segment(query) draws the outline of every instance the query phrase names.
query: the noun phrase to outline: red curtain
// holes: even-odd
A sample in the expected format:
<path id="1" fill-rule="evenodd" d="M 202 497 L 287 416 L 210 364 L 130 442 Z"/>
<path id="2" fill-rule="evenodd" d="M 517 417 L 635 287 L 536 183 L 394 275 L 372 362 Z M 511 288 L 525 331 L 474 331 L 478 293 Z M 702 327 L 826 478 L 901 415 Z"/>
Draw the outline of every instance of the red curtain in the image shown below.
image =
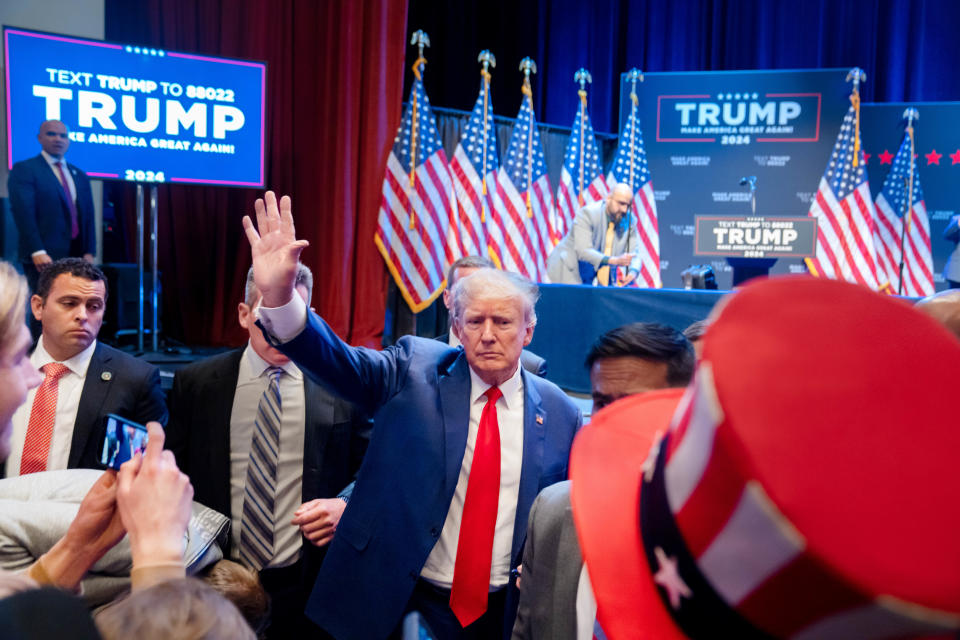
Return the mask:
<path id="1" fill-rule="evenodd" d="M 379 347 L 384 323 L 387 273 L 373 242 L 383 170 L 400 118 L 405 43 L 407 0 L 244 0 L 149 0 L 143 4 L 112 0 L 107 1 L 107 39 L 170 49 L 267 61 L 267 187 L 292 197 L 298 236 L 311 242 L 302 259 L 315 272 L 313 307 L 350 343 Z M 237 323 L 236 306 L 241 299 L 251 253 L 241 227 L 241 216 L 252 212 L 258 190 L 162 185 L 159 189 L 159 267 L 162 272 L 164 333 L 191 344 L 240 345 L 245 335 Z M 124 197 L 126 228 L 134 230 L 132 186 Z M 132 230 L 128 241 L 134 246 L 136 232 Z"/>

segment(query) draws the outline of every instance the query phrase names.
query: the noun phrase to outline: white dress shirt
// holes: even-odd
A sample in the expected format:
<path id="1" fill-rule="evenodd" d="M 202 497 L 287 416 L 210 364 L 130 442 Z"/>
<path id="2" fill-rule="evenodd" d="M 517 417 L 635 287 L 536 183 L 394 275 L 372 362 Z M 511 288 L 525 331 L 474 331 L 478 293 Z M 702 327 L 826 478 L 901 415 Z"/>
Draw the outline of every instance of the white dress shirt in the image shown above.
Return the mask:
<path id="1" fill-rule="evenodd" d="M 580 573 L 575 604 L 576 614 L 577 640 L 592 640 L 597 637 L 596 633 L 597 627 L 596 621 L 597 605 L 587 570 L 586 564 L 583 564 Z"/>
<path id="2" fill-rule="evenodd" d="M 284 372 L 279 379 L 282 413 L 280 431 L 276 491 L 274 506 L 274 556 L 268 567 L 283 567 L 296 562 L 302 544 L 302 540 L 299 528 L 289 523 L 302 503 L 302 482 L 305 428 L 305 399 L 302 373 L 291 361 L 283 366 Z M 230 420 L 230 475 L 233 549 L 238 559 L 239 553 L 246 475 L 254 431 L 254 424 L 260 400 L 269 383 L 267 370 L 270 366 L 248 344 L 240 360 L 237 384 Z"/>
<path id="3" fill-rule="evenodd" d="M 58 380 L 58 392 L 54 426 L 46 470 L 59 470 L 67 468 L 72 441 L 73 432 L 86 375 L 97 342 L 95 339 L 87 348 L 71 358 L 61 363 L 70 370 Z M 12 419 L 11 452 L 6 464 L 6 477 L 18 476 L 31 412 L 38 387 L 28 391 L 26 402 L 17 409 Z M 35 350 L 30 357 L 31 363 L 38 369 L 49 363 L 56 362 L 44 349 L 42 335 Z"/>
<path id="4" fill-rule="evenodd" d="M 500 491 L 494 536 L 490 583 L 492 589 L 506 585 L 509 579 L 513 534 L 522 464 L 523 440 L 523 417 L 524 397 L 522 379 L 519 365 L 512 377 L 499 386 L 503 396 L 496 403 L 501 449 Z M 490 388 L 471 368 L 470 413 L 466 447 L 455 490 L 441 533 L 421 572 L 423 578 L 443 588 L 450 588 L 452 584 L 464 504 L 482 410 L 487 401 L 483 394 Z"/>
<path id="5" fill-rule="evenodd" d="M 519 363 L 512 377 L 499 386 L 503 395 L 496 403 L 501 442 L 501 484 L 491 566 L 491 588 L 496 589 L 506 585 L 509 579 L 513 535 L 522 465 L 524 395 Z M 454 494 L 440 535 L 421 572 L 422 577 L 441 587 L 451 588 L 463 508 L 480 418 L 486 399 L 483 395 L 490 386 L 484 383 L 471 368 L 470 413 L 466 448 Z M 306 303 L 295 294 L 289 303 L 277 308 L 260 307 L 258 311 L 261 322 L 270 333 L 281 341 L 288 341 L 301 332 L 306 324 Z"/>

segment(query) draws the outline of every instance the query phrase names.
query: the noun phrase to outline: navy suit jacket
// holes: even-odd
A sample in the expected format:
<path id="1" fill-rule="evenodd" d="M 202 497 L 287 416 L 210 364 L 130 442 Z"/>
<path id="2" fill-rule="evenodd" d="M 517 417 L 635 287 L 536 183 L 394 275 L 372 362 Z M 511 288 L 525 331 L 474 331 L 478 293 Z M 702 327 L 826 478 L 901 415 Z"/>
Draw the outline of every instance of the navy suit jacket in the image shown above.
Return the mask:
<path id="1" fill-rule="evenodd" d="M 18 230 L 20 260 L 30 263 L 32 253 L 43 249 L 54 260 L 69 256 L 71 241 L 71 218 L 65 191 L 41 154 L 34 157 L 15 163 L 10 172 L 8 180 L 9 198 L 14 219 Z M 77 192 L 76 205 L 83 253 L 96 254 L 96 243 L 93 200 L 89 179 L 85 173 L 74 165 L 67 163 L 67 169 L 71 173 Z"/>
<path id="2" fill-rule="evenodd" d="M 98 341 L 90 361 L 82 389 L 71 439 L 67 468 L 105 468 L 100 462 L 101 449 L 106 431 L 103 419 L 107 413 L 113 413 L 143 424 L 149 421 L 157 421 L 165 425 L 168 415 L 157 367 Z"/>
<path id="3" fill-rule="evenodd" d="M 100 463 L 100 450 L 105 434 L 104 416 L 108 413 L 113 413 L 143 424 L 149 421 L 157 421 L 165 425 L 168 415 L 157 367 L 98 341 L 89 365 L 82 390 L 72 436 L 71 448 L 68 460 L 68 468 L 105 468 Z"/>
<path id="4" fill-rule="evenodd" d="M 375 413 L 373 434 L 351 498 L 340 523 L 307 606 L 307 616 L 340 640 L 384 638 L 398 625 L 424 563 L 439 537 L 454 493 L 466 445 L 469 417 L 470 374 L 464 351 L 431 339 L 406 336 L 382 351 L 351 347 L 342 342 L 322 319 L 310 312 L 304 332 L 279 347 L 309 375 L 342 396 Z M 578 409 L 555 385 L 523 370 L 524 424 L 522 467 L 512 546 L 512 567 L 520 563 L 529 510 L 540 489 L 566 478 L 570 447 L 582 418 Z M 509 634 L 516 608 L 516 588 L 512 578 L 508 591 L 505 635 Z"/>

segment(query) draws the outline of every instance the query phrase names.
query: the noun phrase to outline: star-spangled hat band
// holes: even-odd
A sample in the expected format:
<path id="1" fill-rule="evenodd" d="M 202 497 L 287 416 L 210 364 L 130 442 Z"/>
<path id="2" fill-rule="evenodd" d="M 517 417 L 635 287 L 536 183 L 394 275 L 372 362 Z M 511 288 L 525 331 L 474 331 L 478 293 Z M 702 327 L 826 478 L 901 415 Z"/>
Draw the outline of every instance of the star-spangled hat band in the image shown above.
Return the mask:
<path id="1" fill-rule="evenodd" d="M 598 603 L 598 620 L 609 638 L 773 638 L 822 639 L 955 637 L 960 627 L 960 504 L 954 458 L 960 444 L 951 385 L 960 366 L 960 343 L 938 324 L 902 303 L 854 285 L 805 277 L 787 277 L 751 284 L 725 301 L 704 337 L 703 359 L 689 388 L 637 395 L 605 407 L 577 437 L 571 456 L 571 498 L 577 531 Z"/>

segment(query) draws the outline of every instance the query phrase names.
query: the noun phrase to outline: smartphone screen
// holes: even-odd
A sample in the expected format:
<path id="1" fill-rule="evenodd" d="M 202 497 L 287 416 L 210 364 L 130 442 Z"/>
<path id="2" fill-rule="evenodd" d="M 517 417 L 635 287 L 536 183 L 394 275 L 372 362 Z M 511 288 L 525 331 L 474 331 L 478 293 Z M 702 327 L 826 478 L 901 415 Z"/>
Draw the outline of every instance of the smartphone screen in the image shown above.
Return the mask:
<path id="1" fill-rule="evenodd" d="M 114 414 L 108 414 L 104 417 L 105 433 L 100 462 L 107 467 L 119 470 L 121 465 L 132 458 L 138 451 L 142 453 L 147 445 L 148 435 L 146 427 Z"/>

